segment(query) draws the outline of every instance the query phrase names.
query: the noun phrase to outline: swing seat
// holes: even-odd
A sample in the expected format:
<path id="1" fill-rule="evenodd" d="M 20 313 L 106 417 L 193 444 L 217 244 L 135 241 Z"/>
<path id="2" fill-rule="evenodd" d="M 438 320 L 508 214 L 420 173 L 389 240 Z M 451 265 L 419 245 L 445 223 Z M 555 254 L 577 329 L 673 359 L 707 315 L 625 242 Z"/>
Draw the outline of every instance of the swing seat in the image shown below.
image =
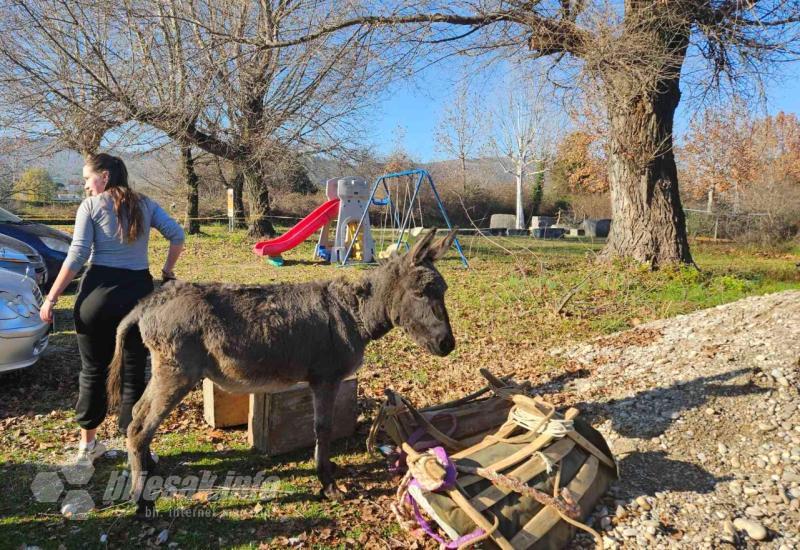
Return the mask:
<path id="1" fill-rule="evenodd" d="M 398 253 L 403 246 L 407 251 L 410 247 L 408 240 L 400 243 L 393 243 L 389 245 L 383 250 L 378 253 L 378 257 L 381 259 L 389 259 L 393 253 Z M 416 238 L 424 231 L 424 227 L 418 226 L 410 229 L 408 233 L 410 237 Z"/>
<path id="2" fill-rule="evenodd" d="M 398 252 L 399 247 L 397 243 L 392 243 L 383 250 L 378 253 L 378 257 L 381 259 L 389 259 L 393 254 Z"/>

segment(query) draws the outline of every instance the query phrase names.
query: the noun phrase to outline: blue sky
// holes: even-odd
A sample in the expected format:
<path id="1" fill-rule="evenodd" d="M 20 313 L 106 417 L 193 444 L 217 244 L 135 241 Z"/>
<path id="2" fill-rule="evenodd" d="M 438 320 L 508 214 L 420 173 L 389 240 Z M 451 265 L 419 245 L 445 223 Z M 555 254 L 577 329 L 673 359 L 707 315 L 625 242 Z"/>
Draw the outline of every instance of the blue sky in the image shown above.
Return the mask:
<path id="1" fill-rule="evenodd" d="M 388 154 L 395 144 L 395 130 L 399 125 L 405 128 L 404 146 L 414 160 L 422 162 L 443 159 L 442 154 L 436 151 L 435 130 L 443 108 L 455 90 L 455 75 L 449 74 L 444 64 L 437 64 L 427 70 L 412 83 L 398 84 L 385 93 L 383 100 L 379 104 L 369 132 L 378 154 Z M 800 63 L 793 63 L 784 68 L 782 77 L 769 83 L 767 87 L 767 110 L 771 113 L 782 111 L 800 114 Z M 686 129 L 693 113 L 691 105 L 683 101 L 677 114 L 676 129 L 679 136 Z"/>

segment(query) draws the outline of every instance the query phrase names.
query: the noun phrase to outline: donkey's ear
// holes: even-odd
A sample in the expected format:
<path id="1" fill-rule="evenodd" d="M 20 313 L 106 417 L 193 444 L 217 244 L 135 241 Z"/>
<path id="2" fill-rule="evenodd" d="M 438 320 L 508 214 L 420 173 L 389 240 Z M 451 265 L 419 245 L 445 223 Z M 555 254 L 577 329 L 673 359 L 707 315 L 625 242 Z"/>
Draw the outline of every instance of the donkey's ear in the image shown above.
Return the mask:
<path id="1" fill-rule="evenodd" d="M 425 261 L 429 256 L 429 249 L 434 237 L 435 237 L 436 229 L 432 229 L 419 240 L 415 244 L 408 254 L 408 257 L 411 264 L 418 265 Z"/>
<path id="2" fill-rule="evenodd" d="M 435 261 L 443 257 L 448 251 L 452 245 L 456 237 L 458 230 L 454 228 L 442 239 L 437 243 L 429 247 L 427 256 L 431 261 Z"/>

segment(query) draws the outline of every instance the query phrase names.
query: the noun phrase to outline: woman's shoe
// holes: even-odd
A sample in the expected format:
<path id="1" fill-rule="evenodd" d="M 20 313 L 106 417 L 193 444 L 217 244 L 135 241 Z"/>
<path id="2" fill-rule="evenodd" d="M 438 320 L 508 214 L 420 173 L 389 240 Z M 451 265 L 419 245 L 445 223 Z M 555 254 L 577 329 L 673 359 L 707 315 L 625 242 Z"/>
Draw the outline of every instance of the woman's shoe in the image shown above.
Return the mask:
<path id="1" fill-rule="evenodd" d="M 101 442 L 95 439 L 93 442 L 85 446 L 82 444 L 79 445 L 78 451 L 73 462 L 80 465 L 87 464 L 93 464 L 95 460 L 102 456 L 107 450 L 105 445 Z"/>

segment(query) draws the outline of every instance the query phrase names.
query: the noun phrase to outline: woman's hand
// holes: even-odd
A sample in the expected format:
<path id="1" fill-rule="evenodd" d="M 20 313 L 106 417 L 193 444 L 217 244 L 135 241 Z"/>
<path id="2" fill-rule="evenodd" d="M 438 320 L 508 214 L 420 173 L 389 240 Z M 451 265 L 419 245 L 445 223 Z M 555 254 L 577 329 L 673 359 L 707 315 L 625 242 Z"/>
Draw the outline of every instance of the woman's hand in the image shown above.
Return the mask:
<path id="1" fill-rule="evenodd" d="M 40 308 L 40 316 L 41 320 L 48 323 L 52 323 L 54 318 L 53 311 L 56 303 L 68 285 L 74 278 L 78 271 L 67 268 L 67 262 L 64 262 L 56 278 L 49 291 L 48 295 L 45 299 Z M 50 297 L 55 295 L 55 299 Z"/>
<path id="2" fill-rule="evenodd" d="M 40 319 L 44 322 L 48 323 L 52 323 L 54 316 L 53 312 L 55 303 L 51 301 L 48 296 L 42 304 L 40 308 Z"/>
<path id="3" fill-rule="evenodd" d="M 173 281 L 177 279 L 173 271 L 169 271 L 165 269 L 162 269 L 162 285 L 168 283 L 169 281 Z"/>

